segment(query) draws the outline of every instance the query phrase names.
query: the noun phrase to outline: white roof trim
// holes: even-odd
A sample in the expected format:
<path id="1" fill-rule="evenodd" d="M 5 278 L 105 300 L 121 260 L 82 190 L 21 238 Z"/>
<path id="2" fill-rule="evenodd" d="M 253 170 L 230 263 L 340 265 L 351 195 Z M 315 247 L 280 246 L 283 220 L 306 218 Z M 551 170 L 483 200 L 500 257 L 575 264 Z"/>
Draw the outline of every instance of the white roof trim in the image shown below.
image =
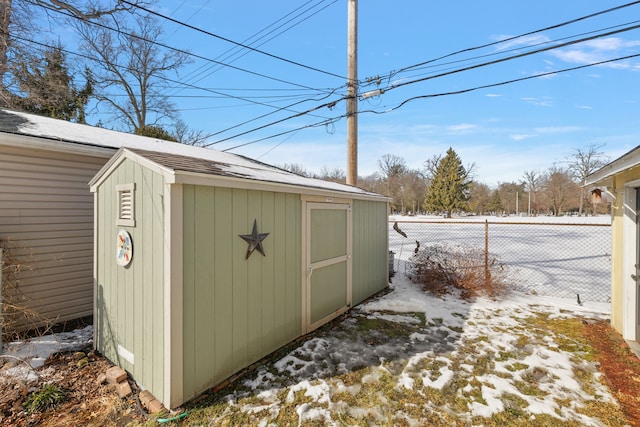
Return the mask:
<path id="1" fill-rule="evenodd" d="M 25 148 L 58 152 L 63 153 L 109 158 L 118 150 L 114 147 L 108 147 L 64 141 L 43 139 L 42 137 L 8 133 L 4 132 L 0 132 L 0 145 L 19 148 Z"/>
<path id="2" fill-rule="evenodd" d="M 121 148 L 109 160 L 96 174 L 89 182 L 90 192 L 96 192 L 99 185 L 106 180 L 119 165 L 127 159 L 131 160 L 146 167 L 151 170 L 164 176 L 167 183 L 175 183 L 175 172 L 162 166 L 124 148 Z"/>
<path id="3" fill-rule="evenodd" d="M 593 173 L 586 177 L 585 184 L 584 186 L 595 186 L 599 185 L 610 186 L 613 184 L 613 177 L 627 170 L 640 165 L 640 146 L 637 147 Z"/>

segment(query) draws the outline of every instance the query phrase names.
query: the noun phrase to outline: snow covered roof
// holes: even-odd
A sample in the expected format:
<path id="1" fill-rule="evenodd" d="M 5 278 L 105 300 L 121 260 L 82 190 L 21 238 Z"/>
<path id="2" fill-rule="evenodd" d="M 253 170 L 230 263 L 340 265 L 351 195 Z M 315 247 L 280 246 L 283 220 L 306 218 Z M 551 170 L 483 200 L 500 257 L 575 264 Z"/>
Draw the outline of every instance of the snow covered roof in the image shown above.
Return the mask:
<path id="1" fill-rule="evenodd" d="M 0 109 L 0 133 L 36 137 L 44 141 L 62 146 L 68 149 L 96 150 L 96 153 L 108 150 L 114 152 L 121 148 L 150 153 L 161 164 L 160 160 L 170 163 L 170 169 L 190 171 L 195 168 L 209 167 L 216 165 L 218 175 L 241 177 L 245 179 L 328 190 L 384 199 L 385 197 L 356 187 L 312 178 L 303 177 L 270 165 L 239 155 L 152 138 L 54 119 L 21 112 Z M 195 172 L 214 174 L 213 170 L 206 171 L 200 170 Z"/>
<path id="2" fill-rule="evenodd" d="M 600 169 L 586 177 L 585 186 L 595 186 L 599 185 L 608 186 L 612 185 L 613 177 L 618 174 L 634 167 L 640 166 L 640 145 L 613 161 L 604 166 Z"/>

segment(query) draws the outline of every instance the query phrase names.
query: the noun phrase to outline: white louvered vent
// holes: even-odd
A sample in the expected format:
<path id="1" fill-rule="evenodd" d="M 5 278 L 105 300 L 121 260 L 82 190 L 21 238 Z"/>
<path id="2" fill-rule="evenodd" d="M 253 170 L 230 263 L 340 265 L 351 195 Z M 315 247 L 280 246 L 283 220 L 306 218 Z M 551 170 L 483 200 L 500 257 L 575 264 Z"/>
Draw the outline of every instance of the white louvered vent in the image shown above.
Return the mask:
<path id="1" fill-rule="evenodd" d="M 135 188 L 135 183 L 125 184 L 116 186 L 116 190 L 118 199 L 118 210 L 117 225 L 131 226 L 135 226 L 134 192 Z"/>

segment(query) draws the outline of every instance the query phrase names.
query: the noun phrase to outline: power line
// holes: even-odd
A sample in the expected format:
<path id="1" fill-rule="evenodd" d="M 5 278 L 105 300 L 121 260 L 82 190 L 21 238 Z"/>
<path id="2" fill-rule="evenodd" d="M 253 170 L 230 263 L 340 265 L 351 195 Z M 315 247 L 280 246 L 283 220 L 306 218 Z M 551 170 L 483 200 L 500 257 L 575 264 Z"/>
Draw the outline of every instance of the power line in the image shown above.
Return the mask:
<path id="1" fill-rule="evenodd" d="M 254 48 L 232 40 L 208 31 L 180 21 L 133 3 L 126 0 L 120 0 L 124 3 L 142 10 L 146 12 L 191 29 L 215 38 L 264 55 L 287 63 L 324 74 L 346 80 L 346 77 L 330 72 L 306 65 Z"/>
<path id="2" fill-rule="evenodd" d="M 566 42 L 547 47 L 542 48 L 503 58 L 454 70 L 414 80 L 399 83 L 392 85 L 384 90 L 386 92 L 403 86 L 454 74 L 504 62 L 511 60 L 516 59 L 551 50 L 557 49 L 571 45 L 580 43 L 628 31 L 634 30 L 640 28 L 640 25 L 635 25 L 621 29 L 610 31 L 605 33 Z"/>
<path id="3" fill-rule="evenodd" d="M 346 95 L 337 100 L 331 102 L 325 103 L 315 107 L 302 112 L 297 113 L 293 115 L 258 127 L 220 140 L 215 141 L 211 143 L 202 146 L 207 147 L 241 136 L 275 125 L 294 118 L 303 116 L 309 114 L 322 108 L 333 108 L 337 103 L 346 99 Z"/>
<path id="4" fill-rule="evenodd" d="M 574 35 L 568 36 L 553 40 L 549 40 L 542 42 L 531 44 L 525 47 L 529 48 L 537 46 L 552 45 L 561 41 L 583 36 L 589 34 L 593 34 L 602 31 L 610 30 L 614 28 L 619 28 L 628 25 L 639 23 L 640 19 L 622 24 L 607 27 Z M 418 69 L 425 69 L 439 67 L 467 62 L 473 60 L 495 56 L 503 54 L 522 50 L 523 49 L 518 47 L 499 52 L 489 53 L 491 54 L 480 55 L 469 58 L 452 61 L 436 65 L 430 65 L 425 67 L 415 68 Z M 418 74 L 412 77 L 420 75 Z M 445 69 L 441 71 L 448 70 Z"/>
<path id="5" fill-rule="evenodd" d="M 251 99 L 232 95 L 210 89 L 199 87 L 163 76 L 162 79 L 163 80 L 183 86 L 220 95 L 226 98 L 241 100 L 256 105 L 264 106 L 277 109 L 278 112 L 283 110 L 292 112 L 298 114 L 305 114 L 310 111 L 308 110 L 302 113 L 287 109 L 287 107 L 283 108 L 276 107 L 272 105 L 263 102 L 255 101 Z M 53 46 L 33 40 L 26 39 L 18 36 L 14 36 L 14 39 L 38 45 L 42 47 L 51 49 Z M 84 58 L 93 61 L 98 62 L 101 61 L 97 58 L 64 49 L 61 49 L 62 52 Z M 119 66 L 118 67 L 125 70 L 131 70 L 129 67 Z"/>
<path id="6" fill-rule="evenodd" d="M 419 79 L 404 82 L 393 85 L 381 91 L 381 93 L 387 92 L 393 89 L 429 80 L 479 68 L 500 63 L 543 52 L 590 40 L 640 28 L 640 25 L 633 26 L 611 31 L 588 37 L 530 51 L 495 60 L 458 69 Z M 229 140 L 230 139 L 248 134 L 282 122 L 286 120 L 299 117 L 307 112 L 304 112 L 261 126 L 209 144 L 204 146 L 208 146 Z M 327 106 L 327 103 L 306 111 L 312 112 L 323 107 Z M 346 100 L 346 96 L 345 96 L 338 101 Z"/>
<path id="7" fill-rule="evenodd" d="M 634 58 L 640 57 L 640 53 L 621 57 L 573 67 L 552 71 L 537 74 L 525 77 L 504 81 L 498 83 L 488 84 L 460 90 L 434 94 L 415 96 L 405 100 L 395 107 L 383 111 L 367 110 L 362 111 L 358 113 L 368 112 L 378 114 L 383 114 L 391 112 L 400 108 L 410 102 L 415 100 L 462 94 L 483 89 L 491 88 L 538 78 L 554 75 L 566 72 L 572 71 L 619 61 Z"/>
<path id="8" fill-rule="evenodd" d="M 395 75 L 413 68 L 421 67 L 428 64 L 439 61 L 443 59 L 463 53 L 481 49 L 512 41 L 520 38 L 569 25 L 601 15 L 609 13 L 639 4 L 640 4 L 640 0 L 638 0 L 587 15 L 547 27 L 525 33 L 497 41 L 477 46 L 456 51 L 439 57 L 403 68 L 389 73 L 391 75 Z"/>
<path id="9" fill-rule="evenodd" d="M 72 14 L 62 11 L 27 0 L 29 2 L 33 4 L 38 5 L 44 8 L 81 21 L 96 26 L 109 30 L 128 37 L 133 37 L 145 42 L 153 44 L 172 51 L 217 64 L 260 77 L 310 90 L 316 90 L 316 89 L 289 81 L 270 76 L 221 62 L 216 60 L 192 53 L 188 51 L 170 46 L 169 45 L 148 39 L 135 34 L 125 32 L 119 29 L 111 27 L 105 24 L 99 23 L 93 20 L 86 21 Z"/>
<path id="10" fill-rule="evenodd" d="M 403 101 L 395 107 L 383 111 L 367 110 L 358 111 L 358 114 L 370 113 L 379 114 L 384 114 L 394 111 L 415 100 L 432 98 L 462 94 L 484 89 L 506 85 L 519 82 L 577 70 L 619 61 L 633 58 L 640 57 L 640 53 L 616 58 L 564 69 L 557 70 L 520 78 L 454 91 L 433 94 L 414 96 Z M 318 122 L 281 132 L 273 135 L 250 141 L 222 150 L 226 152 L 232 150 L 298 131 L 308 128 L 315 127 L 324 126 L 335 123 L 343 118 L 347 117 L 346 113 L 338 116 Z"/>
<path id="11" fill-rule="evenodd" d="M 261 46 L 293 28 L 294 27 L 309 19 L 337 2 L 337 0 L 333 0 L 333 2 L 314 12 L 310 15 L 288 27 L 268 39 L 257 45 L 257 46 Z M 201 76 L 195 81 L 200 81 L 205 78 L 210 76 L 215 73 L 223 67 L 208 66 L 204 65 L 198 68 L 200 71 L 196 74 L 196 70 L 188 75 L 192 75 L 191 80 L 195 80 L 197 76 Z M 239 53 L 242 49 L 237 49 L 237 45 L 229 49 L 222 54 L 217 56 L 216 59 L 230 63 L 246 55 L 248 51 L 230 61 L 236 53 Z M 253 44 L 259 41 L 300 16 L 310 10 L 311 10 L 327 0 L 321 0 L 320 3 L 310 7 L 283 24 L 261 36 L 251 43 Z M 262 30 L 245 39 L 242 43 L 244 44 L 255 37 L 259 34 L 305 6 L 312 2 L 309 1 L 273 23 L 269 25 Z M 202 75 L 207 71 L 205 71 L 205 68 L 212 70 L 205 75 Z M 235 50 L 237 52 L 230 53 Z M 228 53 L 230 55 L 223 56 Z"/>

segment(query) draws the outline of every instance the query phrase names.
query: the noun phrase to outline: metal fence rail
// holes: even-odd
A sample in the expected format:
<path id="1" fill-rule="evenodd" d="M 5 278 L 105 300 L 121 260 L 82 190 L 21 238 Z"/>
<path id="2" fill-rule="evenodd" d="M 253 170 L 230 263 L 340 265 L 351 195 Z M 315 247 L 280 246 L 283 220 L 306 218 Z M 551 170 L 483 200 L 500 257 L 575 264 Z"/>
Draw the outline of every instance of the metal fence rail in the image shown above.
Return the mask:
<path id="1" fill-rule="evenodd" d="M 489 257 L 502 263 L 507 270 L 509 282 L 515 290 L 535 294 L 585 301 L 610 302 L 610 289 L 611 271 L 611 228 L 609 224 L 585 224 L 528 222 L 432 221 L 391 221 L 389 223 L 389 249 L 395 253 L 395 271 L 405 272 L 406 264 L 419 242 L 421 248 L 437 244 L 462 245 L 488 251 Z M 394 224 L 403 233 L 406 237 L 394 229 Z"/>

